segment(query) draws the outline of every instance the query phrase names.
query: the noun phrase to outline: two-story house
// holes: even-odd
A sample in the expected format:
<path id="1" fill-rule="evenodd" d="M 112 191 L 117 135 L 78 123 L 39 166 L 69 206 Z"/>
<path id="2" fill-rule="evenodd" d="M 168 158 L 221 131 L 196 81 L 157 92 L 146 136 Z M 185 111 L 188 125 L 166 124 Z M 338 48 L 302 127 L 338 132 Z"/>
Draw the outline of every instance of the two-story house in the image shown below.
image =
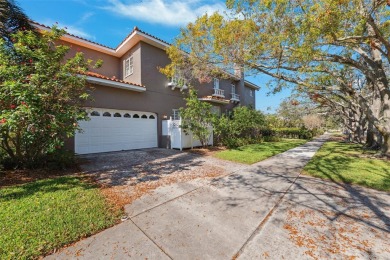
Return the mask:
<path id="1" fill-rule="evenodd" d="M 88 73 L 87 80 L 92 86 L 91 100 L 84 104 L 91 120 L 80 122 L 80 126 L 83 130 L 67 142 L 67 146 L 79 154 L 159 147 L 167 147 L 167 138 L 163 136 L 162 121 L 174 115 L 178 108 L 185 106 L 183 93 L 176 87 L 174 82 L 159 72 L 159 68 L 163 67 L 170 63 L 169 58 L 165 51 L 169 44 L 136 28 L 114 49 L 67 33 L 62 38 L 63 43 L 71 47 L 68 55 L 72 56 L 77 52 L 83 52 L 86 58 L 96 60 L 103 59 L 103 66 Z M 231 79 L 216 79 L 207 84 L 200 84 L 196 85 L 200 100 L 212 103 L 215 113 L 223 113 L 230 110 L 239 105 L 255 107 L 255 91 L 260 88 L 254 84 L 244 80 L 241 75 L 231 75 Z M 43 25 L 35 24 L 40 30 L 47 30 L 50 28 Z"/>

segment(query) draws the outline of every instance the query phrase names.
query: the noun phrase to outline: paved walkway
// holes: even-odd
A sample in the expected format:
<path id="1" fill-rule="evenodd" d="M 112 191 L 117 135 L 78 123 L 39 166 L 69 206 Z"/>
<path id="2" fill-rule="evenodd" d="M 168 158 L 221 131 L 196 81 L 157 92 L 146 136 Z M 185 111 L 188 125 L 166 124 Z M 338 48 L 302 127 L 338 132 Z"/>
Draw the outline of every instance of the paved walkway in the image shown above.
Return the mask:
<path id="1" fill-rule="evenodd" d="M 48 259 L 228 259 L 234 258 L 247 259 L 283 259 L 344 258 L 348 256 L 366 259 L 373 258 L 390 259 L 390 203 L 390 197 L 388 193 L 334 183 L 300 175 L 300 171 L 326 139 L 326 135 L 323 137 L 243 169 L 237 170 L 229 175 L 207 183 L 194 181 L 162 187 L 127 206 L 125 210 L 130 215 L 128 220 L 48 257 Z"/>

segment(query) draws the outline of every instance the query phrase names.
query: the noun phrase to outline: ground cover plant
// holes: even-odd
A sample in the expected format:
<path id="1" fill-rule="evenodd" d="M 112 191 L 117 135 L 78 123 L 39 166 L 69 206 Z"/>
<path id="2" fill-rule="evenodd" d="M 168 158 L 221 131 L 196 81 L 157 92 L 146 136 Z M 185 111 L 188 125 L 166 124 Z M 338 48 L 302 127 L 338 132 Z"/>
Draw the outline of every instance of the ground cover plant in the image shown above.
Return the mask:
<path id="1" fill-rule="evenodd" d="M 60 177 L 51 179 L 45 179 L 21 185 L 0 188 L 0 259 L 29 259 L 38 257 L 79 239 L 97 232 L 114 224 L 120 215 L 120 209 L 113 210 L 101 193 L 98 187 L 78 177 Z"/>
<path id="2" fill-rule="evenodd" d="M 366 151 L 362 149 L 362 145 L 356 144 L 332 141 L 325 143 L 312 159 L 305 167 L 303 173 L 317 177 L 343 183 L 350 183 L 357 184 L 379 190 L 390 191 L 390 161 L 387 159 L 375 158 L 375 151 Z"/>
<path id="3" fill-rule="evenodd" d="M 277 142 L 264 142 L 242 146 L 235 149 L 231 149 L 219 152 L 214 155 L 218 158 L 238 162 L 248 164 L 252 164 L 260 161 L 293 148 L 303 144 L 307 141 L 306 140 L 298 139 L 282 139 Z"/>

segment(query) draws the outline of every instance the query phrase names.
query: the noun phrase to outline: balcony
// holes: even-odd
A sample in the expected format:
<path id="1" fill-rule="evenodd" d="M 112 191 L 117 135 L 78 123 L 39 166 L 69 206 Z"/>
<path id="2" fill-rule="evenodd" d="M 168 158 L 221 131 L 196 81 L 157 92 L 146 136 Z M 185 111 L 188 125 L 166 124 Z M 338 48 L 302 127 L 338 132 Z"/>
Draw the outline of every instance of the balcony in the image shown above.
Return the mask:
<path id="1" fill-rule="evenodd" d="M 233 102 L 239 102 L 240 100 L 239 95 L 234 93 L 231 93 L 231 99 L 229 99 Z"/>
<path id="2" fill-rule="evenodd" d="M 182 78 L 176 76 L 172 78 L 171 79 L 169 83 L 168 81 L 168 86 L 169 88 L 170 86 L 173 91 L 176 87 L 177 88 L 181 90 L 185 90 L 189 88 L 188 87 L 185 83 L 185 80 Z"/>
<path id="3" fill-rule="evenodd" d="M 214 88 L 214 94 L 213 92 L 212 96 L 217 97 L 225 98 L 224 94 L 224 90 L 216 88 Z"/>

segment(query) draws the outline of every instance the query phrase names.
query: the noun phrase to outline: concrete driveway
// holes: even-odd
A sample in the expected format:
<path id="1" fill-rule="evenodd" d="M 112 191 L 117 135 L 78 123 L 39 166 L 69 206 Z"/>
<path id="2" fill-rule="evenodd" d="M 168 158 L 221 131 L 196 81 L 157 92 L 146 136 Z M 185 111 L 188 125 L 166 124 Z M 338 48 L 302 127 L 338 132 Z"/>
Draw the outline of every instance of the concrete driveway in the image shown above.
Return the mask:
<path id="1" fill-rule="evenodd" d="M 302 168 L 314 154 L 326 137 L 324 137 L 251 166 L 221 164 L 222 161 L 214 161 L 225 171 L 231 167 L 230 174 L 207 181 L 194 180 L 161 187 L 126 206 L 129 219 L 118 225 L 77 243 L 49 257 L 55 259 L 228 259 L 236 258 L 249 259 L 390 259 L 390 194 L 354 186 L 337 184 L 306 176 L 299 175 Z M 190 163 L 194 163 L 201 167 L 208 164 L 208 159 L 191 157 Z"/>

